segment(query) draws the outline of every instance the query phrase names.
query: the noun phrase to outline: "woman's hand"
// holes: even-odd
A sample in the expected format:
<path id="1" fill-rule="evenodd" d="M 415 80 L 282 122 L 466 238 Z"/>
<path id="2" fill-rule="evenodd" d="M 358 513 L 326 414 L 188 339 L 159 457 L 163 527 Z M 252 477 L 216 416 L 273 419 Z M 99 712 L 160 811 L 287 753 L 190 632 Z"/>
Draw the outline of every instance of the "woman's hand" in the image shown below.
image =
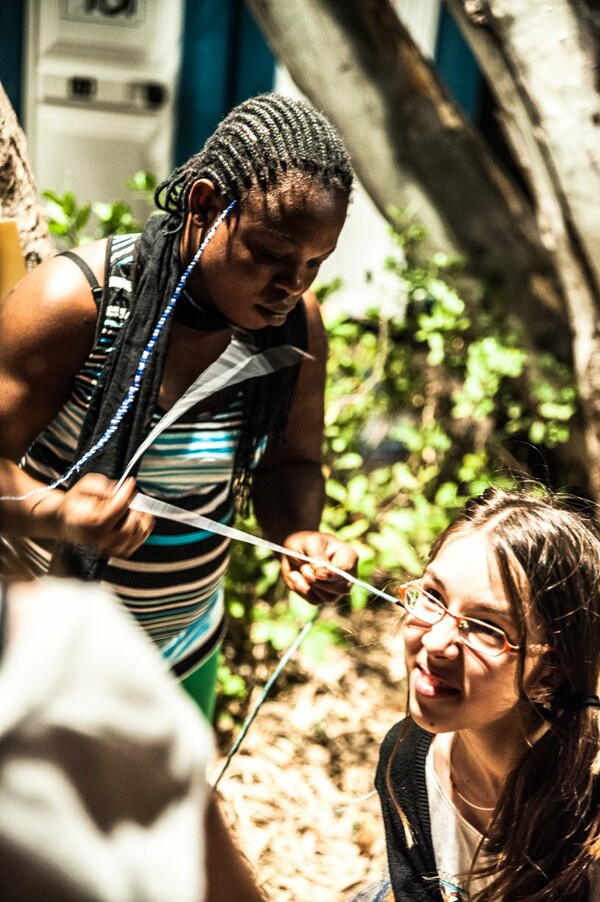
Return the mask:
<path id="1" fill-rule="evenodd" d="M 350 582 L 338 574 L 328 570 L 328 563 L 348 573 L 354 573 L 357 561 L 357 553 L 352 546 L 337 539 L 330 534 L 314 531 L 298 531 L 288 536 L 284 543 L 284 547 L 322 562 L 322 566 L 310 564 L 291 557 L 282 557 L 281 570 L 286 585 L 302 597 L 313 603 L 332 603 L 349 592 Z"/>
<path id="2" fill-rule="evenodd" d="M 144 543 L 152 531 L 155 521 L 151 515 L 130 509 L 129 505 L 136 491 L 134 478 L 127 479 L 119 489 L 115 491 L 117 483 L 99 474 L 90 473 L 82 477 L 74 486 L 64 493 L 51 493 L 55 504 L 54 515 L 57 531 L 56 537 L 74 544 L 89 546 L 105 557 L 113 556 L 127 558 Z M 44 506 L 44 496 L 38 505 Z"/>

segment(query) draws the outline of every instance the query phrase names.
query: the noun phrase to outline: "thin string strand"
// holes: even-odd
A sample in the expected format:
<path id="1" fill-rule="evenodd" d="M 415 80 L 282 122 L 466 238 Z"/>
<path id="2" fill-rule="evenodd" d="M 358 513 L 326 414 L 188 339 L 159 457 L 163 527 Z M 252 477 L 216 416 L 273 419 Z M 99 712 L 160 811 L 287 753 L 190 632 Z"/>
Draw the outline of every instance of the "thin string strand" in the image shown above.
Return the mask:
<path id="1" fill-rule="evenodd" d="M 0 501 L 23 501 L 37 495 L 54 489 L 63 484 L 80 470 L 82 466 L 110 441 L 132 405 L 139 390 L 144 373 L 155 349 L 157 341 L 167 321 L 175 308 L 178 299 L 188 279 L 218 227 L 230 213 L 237 202 L 234 198 L 217 218 L 207 233 L 194 256 L 180 277 L 170 300 L 160 317 L 144 350 L 141 355 L 134 378 L 123 400 L 100 439 L 77 461 L 61 476 L 51 483 L 19 496 L 0 496 Z"/>
<path id="2" fill-rule="evenodd" d="M 148 513 L 155 517 L 160 517 L 191 526 L 197 529 L 204 530 L 262 548 L 267 549 L 279 554 L 307 562 L 316 567 L 324 567 L 329 571 L 344 578 L 349 582 L 397 606 L 403 607 L 399 599 L 324 560 L 300 553 L 263 538 L 204 516 L 138 492 L 130 502 L 130 509 Z"/>
<path id="3" fill-rule="evenodd" d="M 377 789 L 374 789 L 369 792 L 363 795 L 356 797 L 352 799 L 347 803 L 341 806 L 333 808 L 332 811 L 333 814 L 341 814 L 348 810 L 354 806 L 368 800 L 377 794 Z"/>
<path id="4" fill-rule="evenodd" d="M 259 547 L 268 549 L 276 553 L 307 562 L 316 567 L 325 567 L 331 572 L 341 575 L 351 583 L 397 606 L 402 605 L 398 599 L 345 571 L 327 562 L 286 548 L 263 538 L 178 507 L 138 492 L 129 504 L 132 509 L 149 513 L 156 517 L 161 517 L 202 529 Z M 317 607 L 311 619 L 307 622 L 273 672 L 266 684 L 261 695 L 243 724 L 237 739 L 229 752 L 214 784 L 215 790 L 229 765 L 232 759 L 240 747 L 252 723 L 266 699 L 271 688 L 290 659 L 311 629 L 320 613 L 321 607 Z"/>
<path id="5" fill-rule="evenodd" d="M 464 796 L 459 790 L 453 775 L 452 764 L 452 754 L 454 749 L 456 733 L 452 740 L 448 756 L 448 767 L 450 783 L 453 790 L 460 798 L 466 804 L 473 809 L 483 812 L 493 812 L 496 806 L 482 806 L 471 801 Z"/>
<path id="6" fill-rule="evenodd" d="M 308 634 L 321 612 L 321 608 L 317 607 L 312 616 L 299 633 L 272 673 L 264 687 L 259 698 L 246 719 L 234 744 L 228 753 L 224 763 L 213 785 L 213 789 L 216 790 L 232 759 L 241 745 L 251 725 L 267 697 L 271 688 L 297 649 Z"/>

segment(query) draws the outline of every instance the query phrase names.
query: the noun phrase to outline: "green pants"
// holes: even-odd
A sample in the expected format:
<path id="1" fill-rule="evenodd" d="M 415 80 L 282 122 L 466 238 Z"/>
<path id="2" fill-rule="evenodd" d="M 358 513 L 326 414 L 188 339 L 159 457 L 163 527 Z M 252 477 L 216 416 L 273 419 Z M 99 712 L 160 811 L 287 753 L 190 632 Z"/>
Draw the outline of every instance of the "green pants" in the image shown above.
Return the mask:
<path id="1" fill-rule="evenodd" d="M 217 673 L 221 646 L 220 642 L 210 654 L 208 658 L 193 671 L 181 680 L 181 685 L 197 704 L 204 714 L 209 722 L 212 723 L 215 708 Z"/>

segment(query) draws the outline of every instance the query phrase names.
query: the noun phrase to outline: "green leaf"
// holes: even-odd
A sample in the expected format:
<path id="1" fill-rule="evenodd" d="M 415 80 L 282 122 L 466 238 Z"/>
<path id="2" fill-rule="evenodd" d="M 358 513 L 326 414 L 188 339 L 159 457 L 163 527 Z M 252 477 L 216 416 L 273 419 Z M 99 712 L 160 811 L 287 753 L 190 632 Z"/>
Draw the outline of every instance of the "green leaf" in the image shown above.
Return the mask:
<path id="1" fill-rule="evenodd" d="M 217 679 L 218 691 L 223 695 L 229 698 L 235 698 L 242 699 L 246 697 L 247 693 L 247 688 L 243 678 L 236 674 L 232 673 L 228 666 L 220 664 L 217 671 Z"/>

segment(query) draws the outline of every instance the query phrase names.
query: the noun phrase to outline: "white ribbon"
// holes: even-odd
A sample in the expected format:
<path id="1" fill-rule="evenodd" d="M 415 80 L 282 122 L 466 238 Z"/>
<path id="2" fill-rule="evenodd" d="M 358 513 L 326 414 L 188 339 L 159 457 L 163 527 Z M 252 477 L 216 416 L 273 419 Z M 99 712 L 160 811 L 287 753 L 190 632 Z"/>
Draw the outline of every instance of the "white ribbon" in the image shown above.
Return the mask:
<path id="1" fill-rule="evenodd" d="M 319 569 L 324 567 L 348 581 L 396 605 L 400 604 L 398 599 L 343 570 L 326 561 L 302 554 L 236 528 L 220 523 L 209 518 L 177 507 L 168 503 L 137 492 L 130 504 L 131 509 L 148 513 L 156 517 L 161 517 L 191 526 L 197 529 L 205 530 L 256 546 L 266 548 L 276 553 L 281 554 L 307 562 Z"/>
<path id="2" fill-rule="evenodd" d="M 137 449 L 125 468 L 115 490 L 120 487 L 137 461 L 159 434 L 191 407 L 215 393 L 245 380 L 265 375 L 287 366 L 291 366 L 305 359 L 312 359 L 309 354 L 292 345 L 282 345 L 257 353 L 255 348 L 240 340 L 234 335 L 226 349 L 195 381 L 160 420 Z"/>

